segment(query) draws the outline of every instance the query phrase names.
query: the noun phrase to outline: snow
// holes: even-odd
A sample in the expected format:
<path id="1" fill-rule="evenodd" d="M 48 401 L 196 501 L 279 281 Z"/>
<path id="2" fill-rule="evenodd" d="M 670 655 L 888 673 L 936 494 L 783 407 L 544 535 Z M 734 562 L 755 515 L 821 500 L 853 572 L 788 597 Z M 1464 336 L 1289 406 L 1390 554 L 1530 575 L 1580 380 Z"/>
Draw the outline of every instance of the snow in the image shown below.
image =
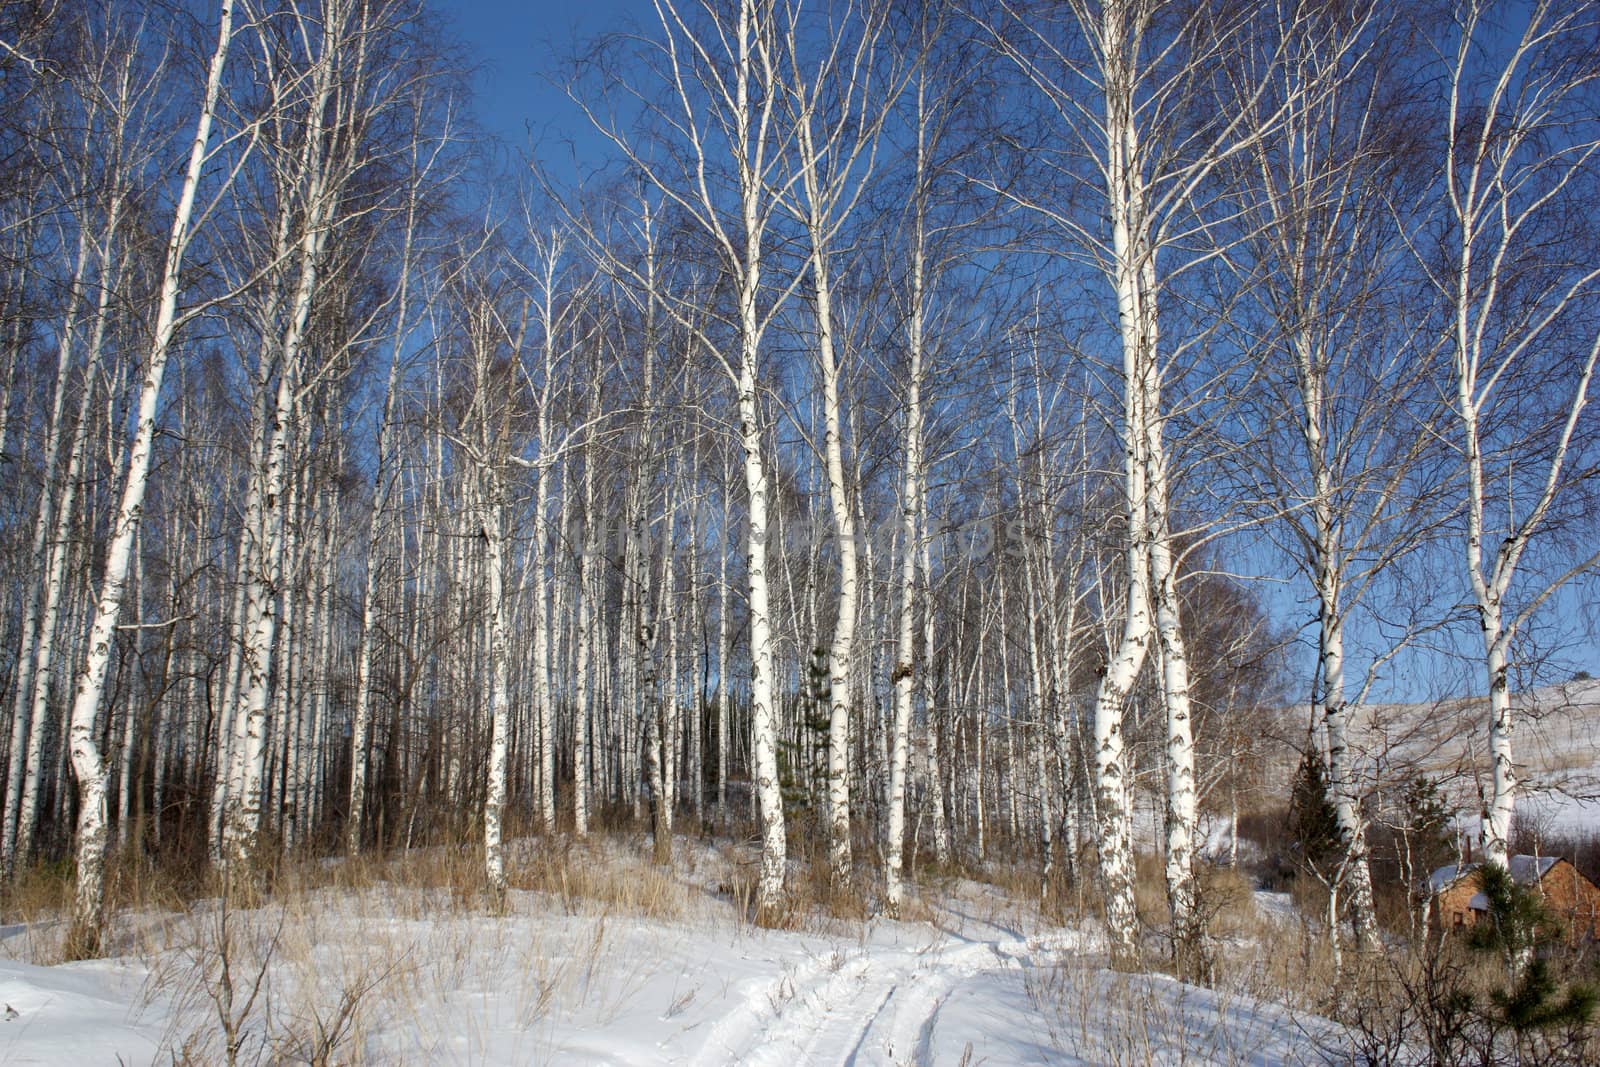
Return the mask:
<path id="1" fill-rule="evenodd" d="M 1222 992 L 1186 985 L 1164 975 L 1121 975 L 1099 969 L 1081 977 L 1068 996 L 1044 1007 L 1054 1039 L 1050 1054 L 1040 1059 L 1005 1061 L 1094 1065 L 1114 1063 L 1269 1065 L 1343 1062 L 1335 1030 L 1326 1021 L 1302 1019 L 1277 1007 Z"/>
<path id="2" fill-rule="evenodd" d="M 0 1063 L 35 1064 L 151 1062 L 156 1058 L 163 1026 L 139 1019 L 138 1004 L 146 976 L 141 967 L 120 962 L 93 962 L 66 966 L 42 967 L 0 958 Z"/>
<path id="3" fill-rule="evenodd" d="M 1429 888 L 1430 892 L 1436 893 L 1448 886 L 1463 874 L 1473 869 L 1476 864 L 1466 865 L 1447 865 L 1432 872 L 1429 878 Z"/>
<path id="4" fill-rule="evenodd" d="M 1508 859 L 1508 872 L 1512 879 L 1521 884 L 1533 884 L 1543 877 L 1557 861 L 1557 857 L 1524 855 L 1515 855 Z"/>
<path id="5" fill-rule="evenodd" d="M 1299 913 L 1289 893 L 1263 890 L 1254 890 L 1252 896 L 1257 913 L 1272 922 L 1283 923 L 1298 921 Z"/>
<path id="6" fill-rule="evenodd" d="M 516 889 L 499 915 L 436 890 L 379 885 L 347 892 L 307 891 L 287 904 L 227 915 L 208 903 L 183 916 L 142 916 L 125 958 L 53 968 L 0 960 L 0 999 L 18 1014 L 0 1025 L 0 1063 L 148 1063 L 169 1060 L 180 1047 L 201 1062 L 216 1062 L 221 1046 L 217 1009 L 196 961 L 215 960 L 219 931 L 227 931 L 240 1004 L 262 959 L 268 962 L 255 1010 L 238 1014 L 246 1061 L 304 1058 L 317 1033 L 339 1029 L 339 1004 L 354 992 L 356 1007 L 337 1060 L 411 1064 L 520 1063 L 767 1065 L 950 1063 L 1083 1064 L 1110 1062 L 1295 1064 L 1324 1062 L 1331 1026 L 1243 996 L 1191 987 L 1161 975 L 1123 975 L 1107 971 L 1097 927 L 1054 927 L 985 886 L 959 882 L 915 903 L 921 922 L 808 920 L 799 931 L 766 931 L 743 924 L 711 888 L 690 886 L 679 915 L 624 915 Z"/>

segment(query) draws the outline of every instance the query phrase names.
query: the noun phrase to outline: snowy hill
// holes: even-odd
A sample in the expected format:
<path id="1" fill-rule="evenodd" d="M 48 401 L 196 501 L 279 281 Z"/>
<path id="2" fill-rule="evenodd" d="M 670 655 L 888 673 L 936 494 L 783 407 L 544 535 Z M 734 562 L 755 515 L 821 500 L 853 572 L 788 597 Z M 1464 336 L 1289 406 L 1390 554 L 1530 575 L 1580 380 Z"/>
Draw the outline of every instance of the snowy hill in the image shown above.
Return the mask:
<path id="1" fill-rule="evenodd" d="M 1476 830 L 1480 791 L 1488 792 L 1487 699 L 1479 697 L 1410 704 L 1363 705 L 1354 710 L 1350 741 L 1366 791 L 1389 793 L 1403 787 L 1409 779 L 1421 773 L 1436 780 L 1448 802 L 1461 814 L 1459 823 L 1466 832 Z M 1518 806 L 1519 817 L 1542 833 L 1577 834 L 1600 833 L 1600 680 L 1585 680 L 1518 693 L 1513 698 L 1520 713 L 1514 735 L 1514 748 L 1523 790 Z M 1272 764 L 1270 786 L 1285 795 L 1294 767 L 1293 756 L 1286 755 Z M 1303 707 L 1284 710 L 1282 735 L 1288 737 L 1303 727 L 1308 711 Z"/>

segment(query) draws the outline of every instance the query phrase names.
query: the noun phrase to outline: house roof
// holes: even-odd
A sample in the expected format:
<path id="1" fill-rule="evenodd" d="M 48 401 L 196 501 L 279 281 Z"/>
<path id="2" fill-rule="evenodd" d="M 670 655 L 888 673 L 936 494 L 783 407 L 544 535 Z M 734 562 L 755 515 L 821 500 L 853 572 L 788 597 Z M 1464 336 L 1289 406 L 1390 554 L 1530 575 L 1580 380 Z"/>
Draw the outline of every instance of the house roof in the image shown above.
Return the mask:
<path id="1" fill-rule="evenodd" d="M 1430 892 L 1437 893 L 1453 883 L 1464 874 L 1475 868 L 1477 864 L 1468 864 L 1466 865 L 1448 865 L 1437 869 L 1431 873 L 1428 882 Z"/>
<path id="2" fill-rule="evenodd" d="M 1558 862 L 1558 857 L 1523 855 L 1511 856 L 1508 862 L 1508 870 L 1513 880 L 1521 884 L 1530 884 L 1539 880 Z"/>
<path id="3" fill-rule="evenodd" d="M 1559 857 L 1524 855 L 1510 856 L 1508 863 L 1508 872 L 1515 882 L 1526 885 L 1538 882 L 1559 861 Z M 1449 865 L 1436 869 L 1429 877 L 1429 892 L 1437 893 L 1478 868 L 1478 862 L 1459 865 Z"/>

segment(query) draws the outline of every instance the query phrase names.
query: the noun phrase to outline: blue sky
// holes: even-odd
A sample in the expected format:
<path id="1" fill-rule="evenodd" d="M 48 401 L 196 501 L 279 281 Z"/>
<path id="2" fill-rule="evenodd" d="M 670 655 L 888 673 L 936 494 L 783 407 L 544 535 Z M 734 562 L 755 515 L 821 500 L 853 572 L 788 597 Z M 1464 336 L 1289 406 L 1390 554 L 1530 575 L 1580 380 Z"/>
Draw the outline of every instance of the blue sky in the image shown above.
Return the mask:
<path id="1" fill-rule="evenodd" d="M 452 24 L 455 32 L 482 66 L 475 80 L 477 117 L 487 130 L 518 150 L 527 149 L 531 137 L 540 154 L 553 164 L 576 152 L 579 169 L 586 169 L 607 158 L 606 144 L 592 132 L 589 122 L 567 97 L 560 82 L 564 59 L 579 44 L 606 32 L 655 23 L 656 16 L 650 0 L 581 0 L 571 3 L 542 0 L 443 0 L 435 6 Z"/>

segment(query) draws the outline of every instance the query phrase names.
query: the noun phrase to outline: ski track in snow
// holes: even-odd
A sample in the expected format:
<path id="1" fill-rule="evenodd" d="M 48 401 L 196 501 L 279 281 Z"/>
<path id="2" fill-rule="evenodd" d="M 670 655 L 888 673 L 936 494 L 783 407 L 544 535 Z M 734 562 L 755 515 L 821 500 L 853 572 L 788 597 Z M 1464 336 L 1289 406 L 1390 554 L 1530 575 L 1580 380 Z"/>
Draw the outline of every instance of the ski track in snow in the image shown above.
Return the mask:
<path id="1" fill-rule="evenodd" d="M 774 981 L 750 981 L 742 990 L 736 1007 L 716 1021 L 692 1062 L 699 1067 L 738 1063 L 764 1067 L 812 1067 L 866 1067 L 879 1064 L 930 1064 L 933 1032 L 945 1001 L 962 982 L 985 972 L 1019 968 L 1063 950 L 1082 948 L 1077 935 L 1065 934 L 1026 940 L 991 940 L 946 942 L 927 949 L 856 949 L 813 958 Z"/>

